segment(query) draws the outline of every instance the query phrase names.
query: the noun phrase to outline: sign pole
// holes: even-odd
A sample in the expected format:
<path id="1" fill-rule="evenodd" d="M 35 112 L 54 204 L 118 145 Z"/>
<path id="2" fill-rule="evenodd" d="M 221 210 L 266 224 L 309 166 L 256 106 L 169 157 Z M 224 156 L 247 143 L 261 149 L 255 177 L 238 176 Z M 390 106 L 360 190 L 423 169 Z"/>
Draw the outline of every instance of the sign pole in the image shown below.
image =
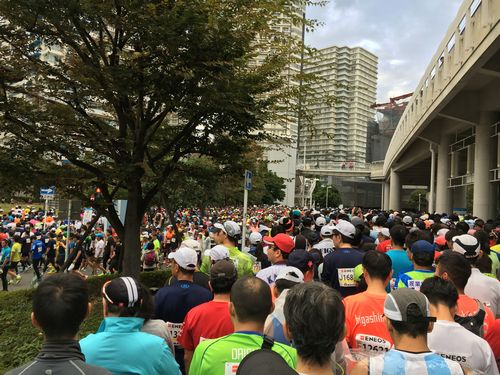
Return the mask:
<path id="1" fill-rule="evenodd" d="M 251 171 L 247 170 L 245 172 L 244 195 L 243 209 L 242 224 L 242 232 L 241 251 L 243 251 L 245 247 L 246 239 L 246 229 L 247 217 L 248 195 L 248 191 L 252 189 L 252 179 L 253 175 Z"/>
<path id="2" fill-rule="evenodd" d="M 66 261 L 69 256 L 69 245 L 70 231 L 70 227 L 71 209 L 71 199 L 69 199 L 68 204 L 68 221 L 67 226 L 66 245 L 66 255 L 65 259 Z"/>
<path id="3" fill-rule="evenodd" d="M 45 201 L 44 218 L 44 222 L 43 226 L 45 232 L 46 229 L 47 212 L 48 210 L 48 199 L 46 196 Z"/>

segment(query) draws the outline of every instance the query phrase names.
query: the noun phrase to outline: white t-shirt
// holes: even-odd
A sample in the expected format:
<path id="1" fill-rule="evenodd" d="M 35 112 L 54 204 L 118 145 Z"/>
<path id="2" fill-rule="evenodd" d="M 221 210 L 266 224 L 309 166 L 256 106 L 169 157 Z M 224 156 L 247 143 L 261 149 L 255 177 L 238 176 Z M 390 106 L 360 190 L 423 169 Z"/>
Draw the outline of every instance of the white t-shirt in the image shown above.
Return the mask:
<path id="1" fill-rule="evenodd" d="M 95 249 L 95 257 L 98 258 L 102 258 L 104 249 L 105 247 L 105 243 L 103 239 L 101 238 L 96 242 Z"/>
<path id="2" fill-rule="evenodd" d="M 326 238 L 324 239 L 313 246 L 314 249 L 317 249 L 321 251 L 323 258 L 328 254 L 334 251 L 334 244 L 332 239 L 330 238 Z"/>
<path id="3" fill-rule="evenodd" d="M 439 320 L 434 323 L 433 331 L 428 334 L 428 345 L 431 350 L 450 360 L 460 363 L 464 367 L 479 371 L 483 374 L 499 375 L 492 349 L 486 341 L 455 322 Z"/>
<path id="4" fill-rule="evenodd" d="M 274 284 L 275 281 L 281 269 L 281 268 L 286 266 L 286 263 L 279 263 L 281 264 L 276 264 L 261 270 L 255 276 L 261 279 L 270 285 Z"/>
<path id="5" fill-rule="evenodd" d="M 469 297 L 476 298 L 490 308 L 494 314 L 496 318 L 500 318 L 500 282 L 497 280 L 483 274 L 476 268 L 472 268 L 472 272 L 464 291 Z"/>

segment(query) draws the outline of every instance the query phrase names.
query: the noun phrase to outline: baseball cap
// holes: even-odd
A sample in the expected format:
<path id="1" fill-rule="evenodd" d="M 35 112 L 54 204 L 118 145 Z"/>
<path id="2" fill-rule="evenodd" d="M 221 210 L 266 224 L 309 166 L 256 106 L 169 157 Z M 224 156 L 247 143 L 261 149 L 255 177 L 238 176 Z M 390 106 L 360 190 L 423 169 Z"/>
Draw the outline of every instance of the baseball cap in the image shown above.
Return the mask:
<path id="1" fill-rule="evenodd" d="M 411 247 L 411 252 L 414 253 L 434 253 L 435 251 L 435 245 L 425 240 L 419 240 L 415 242 L 414 242 L 412 246 Z"/>
<path id="2" fill-rule="evenodd" d="M 411 216 L 407 215 L 403 217 L 402 221 L 405 225 L 409 225 L 413 223 L 413 220 Z"/>
<path id="3" fill-rule="evenodd" d="M 320 216 L 321 217 L 316 218 L 315 223 L 316 226 L 321 227 L 325 225 L 326 225 L 326 219 L 324 217 Z"/>
<path id="4" fill-rule="evenodd" d="M 453 250 L 461 254 L 468 259 L 473 259 L 478 257 L 480 253 L 480 245 L 478 240 L 474 236 L 467 234 L 463 234 L 463 235 L 452 237 L 453 246 Z"/>
<path id="5" fill-rule="evenodd" d="M 388 228 L 383 227 L 383 229 L 382 227 L 379 233 L 386 237 L 390 237 L 390 232 Z"/>
<path id="6" fill-rule="evenodd" d="M 293 220 L 288 217 L 281 217 L 279 220 L 279 224 L 284 228 L 285 232 L 289 232 L 293 230 L 294 226 L 294 224 Z"/>
<path id="7" fill-rule="evenodd" d="M 345 220 L 340 219 L 338 222 L 333 228 L 333 230 L 338 232 L 347 237 L 353 239 L 355 235 L 356 231 L 354 225 L 351 223 Z"/>
<path id="8" fill-rule="evenodd" d="M 181 247 L 188 247 L 198 252 L 201 252 L 201 246 L 199 242 L 193 239 L 187 239 L 183 241 L 182 240 Z"/>
<path id="9" fill-rule="evenodd" d="M 262 242 L 262 236 L 260 233 L 256 232 L 252 232 L 249 236 L 249 240 L 252 245 L 254 245 Z"/>
<path id="10" fill-rule="evenodd" d="M 210 272 L 210 279 L 212 280 L 220 278 L 232 279 L 237 277 L 237 271 L 232 261 L 226 259 L 222 259 L 217 262 L 211 267 Z"/>
<path id="11" fill-rule="evenodd" d="M 286 280 L 298 283 L 303 283 L 304 281 L 304 276 L 303 274 L 298 268 L 290 266 L 286 266 L 281 268 L 277 276 L 276 281 L 281 280 Z"/>
<path id="12" fill-rule="evenodd" d="M 422 293 L 414 289 L 408 288 L 400 288 L 402 289 L 397 289 L 388 294 L 385 300 L 384 307 L 384 315 L 389 319 L 395 321 L 405 322 L 434 321 L 437 319 L 430 316 L 429 302 L 426 296 Z M 408 310 L 409 306 L 415 304 L 420 312 L 419 316 L 409 315 Z"/>
<path id="13" fill-rule="evenodd" d="M 333 227 L 326 225 L 325 225 L 321 227 L 321 232 L 320 232 L 322 236 L 332 236 L 333 234 Z"/>
<path id="14" fill-rule="evenodd" d="M 104 297 L 109 303 L 114 305 L 121 306 L 133 307 L 137 302 L 141 300 L 141 288 L 138 282 L 134 279 L 130 277 L 120 277 L 109 281 L 104 284 L 102 288 L 102 293 Z"/>
<path id="15" fill-rule="evenodd" d="M 362 225 L 364 225 L 364 220 L 357 216 L 353 216 L 351 219 L 351 223 L 355 226 Z"/>
<path id="16" fill-rule="evenodd" d="M 188 247 L 181 247 L 174 252 L 169 253 L 168 258 L 174 260 L 181 267 L 187 270 L 195 270 L 198 258 L 195 250 Z"/>
<path id="17" fill-rule="evenodd" d="M 219 223 L 215 223 L 211 229 L 209 230 L 212 232 L 216 232 L 220 230 L 221 230 L 230 237 L 234 237 L 240 234 L 241 230 L 239 226 L 236 222 L 232 221 L 225 221 L 223 224 Z"/>
<path id="18" fill-rule="evenodd" d="M 263 241 L 267 244 L 274 244 L 277 248 L 286 253 L 290 254 L 294 248 L 295 246 L 293 239 L 290 236 L 283 233 L 280 233 L 273 237 L 267 236 L 263 236 Z"/>
<path id="19" fill-rule="evenodd" d="M 203 255 L 208 256 L 212 259 L 211 260 L 216 262 L 224 259 L 228 259 L 230 256 L 229 251 L 226 246 L 221 245 L 217 245 L 210 249 L 205 251 Z"/>
<path id="20" fill-rule="evenodd" d="M 437 235 L 438 237 L 441 236 L 445 236 L 446 234 L 449 230 L 450 229 L 445 228 L 443 228 L 437 231 Z"/>
<path id="21" fill-rule="evenodd" d="M 291 252 L 287 260 L 287 265 L 293 267 L 300 269 L 306 269 L 310 268 L 314 264 L 320 263 L 319 257 L 316 253 L 312 253 L 305 250 L 298 250 L 298 249 Z"/>

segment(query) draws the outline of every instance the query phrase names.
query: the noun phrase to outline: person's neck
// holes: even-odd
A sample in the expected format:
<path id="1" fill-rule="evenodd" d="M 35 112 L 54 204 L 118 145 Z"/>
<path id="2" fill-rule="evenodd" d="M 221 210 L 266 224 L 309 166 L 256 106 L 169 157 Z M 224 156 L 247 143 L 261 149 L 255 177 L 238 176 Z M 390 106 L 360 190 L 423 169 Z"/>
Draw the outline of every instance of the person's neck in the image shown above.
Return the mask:
<path id="1" fill-rule="evenodd" d="M 231 241 L 227 240 L 225 241 L 224 241 L 222 245 L 229 249 L 230 248 L 234 248 L 235 246 Z"/>
<path id="2" fill-rule="evenodd" d="M 214 294 L 214 296 L 213 301 L 224 302 L 230 302 L 230 295 L 229 293 L 227 294 Z"/>
<path id="3" fill-rule="evenodd" d="M 392 244 L 392 250 L 404 250 L 403 246 L 399 245 Z"/>
<path id="4" fill-rule="evenodd" d="M 383 295 L 385 296 L 387 294 L 386 289 L 386 287 L 382 281 L 378 280 L 374 279 L 376 280 L 371 280 L 368 282 L 367 280 L 367 292 L 373 294 L 379 295 Z"/>
<path id="5" fill-rule="evenodd" d="M 425 352 L 429 352 L 430 350 L 427 345 L 427 334 L 424 336 L 418 336 L 416 339 L 408 335 L 402 335 L 400 336 L 397 344 L 395 344 L 395 349 L 399 350 L 417 353 Z"/>
<path id="6" fill-rule="evenodd" d="M 339 246 L 339 248 L 352 248 L 352 245 L 350 244 L 345 243 L 341 243 Z"/>
<path id="7" fill-rule="evenodd" d="M 300 356 L 299 355 L 297 362 L 297 366 L 296 371 L 299 373 L 310 375 L 329 375 L 333 374 L 333 372 L 331 364 L 329 361 L 324 365 L 323 366 L 314 364 L 307 363 L 302 360 Z"/>
<path id="8" fill-rule="evenodd" d="M 438 304 L 437 306 L 435 305 L 431 305 L 431 314 L 436 317 L 437 320 L 447 321 L 451 321 L 454 322 L 454 317 L 448 307 L 442 304 Z"/>
<path id="9" fill-rule="evenodd" d="M 176 276 L 177 280 L 180 281 L 186 281 L 193 282 L 193 275 L 184 274 L 181 272 L 179 272 Z"/>
<path id="10" fill-rule="evenodd" d="M 234 328 L 235 332 L 238 331 L 247 331 L 258 332 L 262 334 L 264 330 L 264 323 L 254 322 L 236 322 L 238 321 L 234 322 Z"/>
<path id="11" fill-rule="evenodd" d="M 273 265 L 277 265 L 286 263 L 286 261 L 282 258 L 278 258 L 280 259 L 276 259 L 273 263 Z"/>
<path id="12" fill-rule="evenodd" d="M 423 270 L 428 271 L 430 270 L 429 267 L 422 266 L 416 265 L 418 264 L 414 263 L 414 270 Z"/>

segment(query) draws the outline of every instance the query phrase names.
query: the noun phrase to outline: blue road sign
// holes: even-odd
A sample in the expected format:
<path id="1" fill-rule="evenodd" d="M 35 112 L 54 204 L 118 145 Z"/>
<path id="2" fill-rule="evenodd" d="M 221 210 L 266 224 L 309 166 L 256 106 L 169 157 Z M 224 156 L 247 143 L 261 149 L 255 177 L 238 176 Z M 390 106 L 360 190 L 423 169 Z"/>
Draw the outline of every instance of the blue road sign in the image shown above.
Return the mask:
<path id="1" fill-rule="evenodd" d="M 48 198 L 52 198 L 55 194 L 55 188 L 53 185 L 52 187 L 44 188 L 40 188 L 40 194 L 43 198 L 47 199 Z"/>
<path id="2" fill-rule="evenodd" d="M 252 180 L 253 174 L 251 171 L 247 170 L 245 172 L 245 184 L 244 186 L 246 190 L 252 190 Z"/>

